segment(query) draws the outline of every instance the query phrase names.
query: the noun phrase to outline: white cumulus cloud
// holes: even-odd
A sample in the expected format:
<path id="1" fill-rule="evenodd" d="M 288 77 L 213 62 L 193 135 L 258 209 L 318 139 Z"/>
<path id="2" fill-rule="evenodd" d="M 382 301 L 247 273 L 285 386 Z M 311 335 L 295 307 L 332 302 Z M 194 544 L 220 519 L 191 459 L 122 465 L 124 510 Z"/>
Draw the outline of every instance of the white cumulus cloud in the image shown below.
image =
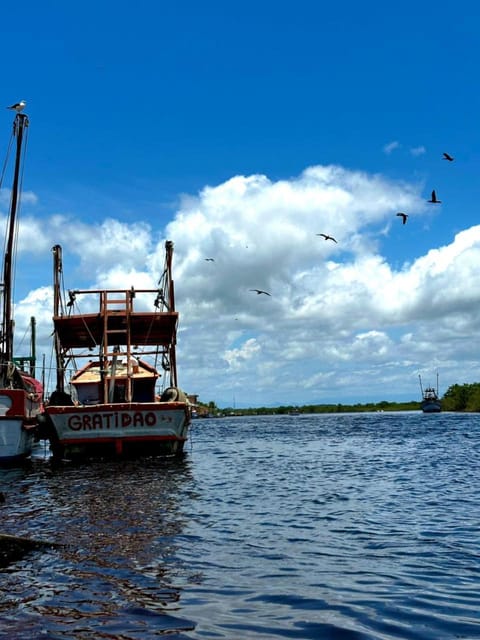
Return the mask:
<path id="1" fill-rule="evenodd" d="M 65 279 L 68 288 L 89 285 L 123 288 L 155 286 L 163 267 L 165 239 L 173 240 L 175 248 L 173 268 L 180 322 L 178 341 L 179 383 L 189 392 L 222 405 L 229 404 L 234 392 L 239 406 L 370 400 L 415 398 L 418 394 L 417 371 L 428 365 L 449 370 L 445 384 L 463 379 L 462 372 L 473 367 L 475 355 L 470 339 L 480 330 L 479 297 L 475 276 L 480 257 L 480 225 L 463 230 L 443 246 L 433 248 L 413 259 L 392 265 L 386 257 L 385 244 L 398 241 L 390 238 L 396 211 L 415 211 L 416 219 L 433 215 L 421 193 L 421 186 L 332 165 L 309 167 L 298 176 L 274 181 L 263 175 L 235 176 L 221 184 L 208 186 L 195 195 L 185 197 L 166 228 L 157 228 L 153 220 L 127 225 L 110 216 L 93 225 L 56 214 L 42 221 L 36 232 L 43 248 L 58 242 L 65 246 Z M 43 348 L 48 350 L 50 289 L 39 286 L 16 305 L 19 333 L 27 327 L 30 315 L 36 315 Z M 270 297 L 249 291 L 255 287 L 272 293 Z M 338 242 L 325 241 L 318 233 L 333 235 Z"/>

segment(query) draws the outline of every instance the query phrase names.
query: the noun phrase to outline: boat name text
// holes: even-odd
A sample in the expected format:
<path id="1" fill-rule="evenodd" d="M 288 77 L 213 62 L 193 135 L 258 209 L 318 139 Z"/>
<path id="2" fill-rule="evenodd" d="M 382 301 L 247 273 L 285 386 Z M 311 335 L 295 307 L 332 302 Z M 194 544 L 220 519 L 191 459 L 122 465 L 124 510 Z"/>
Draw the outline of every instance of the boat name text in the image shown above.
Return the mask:
<path id="1" fill-rule="evenodd" d="M 152 427 L 156 425 L 157 421 L 157 415 L 153 412 L 137 412 L 131 413 L 114 412 L 110 413 L 78 414 L 71 415 L 68 419 L 68 426 L 70 430 L 77 431 L 86 431 L 134 427 Z M 171 417 L 162 416 L 158 416 L 161 421 L 171 421 Z"/>

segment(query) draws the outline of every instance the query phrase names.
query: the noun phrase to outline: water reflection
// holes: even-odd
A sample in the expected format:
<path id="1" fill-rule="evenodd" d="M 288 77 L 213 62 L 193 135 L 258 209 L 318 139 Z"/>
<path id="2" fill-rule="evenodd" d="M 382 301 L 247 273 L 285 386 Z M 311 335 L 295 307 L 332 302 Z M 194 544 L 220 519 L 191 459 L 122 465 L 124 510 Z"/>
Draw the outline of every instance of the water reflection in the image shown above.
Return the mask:
<path id="1" fill-rule="evenodd" d="M 192 487 L 192 471 L 188 458 L 116 462 L 93 462 L 89 464 L 52 467 L 46 462 L 34 460 L 30 467 L 0 473 L 6 500 L 1 509 L 3 532 L 55 541 L 60 547 L 40 554 L 29 555 L 4 570 L 1 576 L 3 599 L 1 607 L 0 637 L 12 637 L 1 634 L 12 633 L 12 625 L 22 621 L 22 626 L 43 634 L 46 628 L 60 638 L 69 637 L 73 620 L 78 627 L 74 637 L 118 637 L 119 611 L 123 620 L 122 638 L 148 637 L 158 631 L 192 629 L 193 623 L 178 617 L 182 577 L 186 570 L 177 556 L 178 540 L 186 521 L 181 507 L 184 496 L 195 497 Z M 88 635 L 95 630 L 107 635 Z"/>

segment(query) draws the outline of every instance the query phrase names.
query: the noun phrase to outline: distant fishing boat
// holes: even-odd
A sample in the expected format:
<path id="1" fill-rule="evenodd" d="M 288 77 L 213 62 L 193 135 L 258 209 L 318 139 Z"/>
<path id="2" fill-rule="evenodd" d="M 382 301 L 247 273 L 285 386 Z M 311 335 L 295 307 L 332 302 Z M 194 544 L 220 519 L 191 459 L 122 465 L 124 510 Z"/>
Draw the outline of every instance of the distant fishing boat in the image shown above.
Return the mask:
<path id="1" fill-rule="evenodd" d="M 419 374 L 419 380 L 421 392 L 421 408 L 424 413 L 437 413 L 441 412 L 441 401 L 438 394 L 438 372 L 437 375 L 437 388 L 430 386 L 423 389 L 421 377 Z"/>
<path id="2" fill-rule="evenodd" d="M 34 358 L 30 360 L 30 367 L 28 371 L 24 371 L 13 356 L 14 338 L 14 324 L 12 298 L 14 275 L 15 251 L 18 228 L 17 215 L 21 198 L 20 177 L 22 175 L 23 143 L 29 123 L 27 114 L 17 113 L 13 125 L 12 140 L 16 138 L 16 150 L 9 215 L 6 228 L 5 249 L 3 261 L 2 308 L 0 343 L 0 464 L 16 463 L 30 456 L 38 423 L 38 417 L 43 409 L 43 385 L 34 377 L 35 367 Z M 8 154 L 3 167 L 8 167 Z"/>
<path id="3" fill-rule="evenodd" d="M 186 396 L 177 386 L 176 343 L 178 316 L 174 303 L 174 285 L 171 272 L 173 243 L 167 240 L 164 271 L 156 289 L 72 290 L 64 297 L 60 289 L 62 278 L 62 251 L 59 245 L 53 246 L 54 264 L 54 335 L 57 369 L 56 389 L 51 395 L 45 409 L 45 423 L 41 437 L 49 440 L 54 457 L 109 457 L 182 453 L 191 420 L 191 406 Z M 73 370 L 67 389 L 65 375 L 72 366 Z M 155 389 L 162 375 L 159 365 L 165 375 L 161 389 Z M 78 369 L 75 363 L 85 357 L 88 362 Z M 153 311 L 144 311 L 149 300 Z"/>

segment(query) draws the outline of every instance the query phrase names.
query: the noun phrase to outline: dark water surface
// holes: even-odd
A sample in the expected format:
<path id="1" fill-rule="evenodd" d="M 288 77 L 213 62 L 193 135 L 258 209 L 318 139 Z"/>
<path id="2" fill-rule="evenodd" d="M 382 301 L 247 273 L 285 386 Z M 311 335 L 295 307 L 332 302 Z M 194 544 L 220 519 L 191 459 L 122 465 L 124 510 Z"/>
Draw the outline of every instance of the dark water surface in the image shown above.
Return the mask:
<path id="1" fill-rule="evenodd" d="M 147 640 L 164 636 L 188 639 L 262 639 L 285 638 L 338 640 L 397 639 L 480 639 L 480 415 L 398 413 L 371 414 L 234 418 L 195 421 L 185 458 L 129 462 L 72 464 L 53 469 L 40 452 L 26 468 L 0 471 L 0 487 L 7 499 L 0 507 L 0 532 L 62 543 L 60 547 L 34 551 L 0 569 L 0 639 L 98 639 Z"/>

